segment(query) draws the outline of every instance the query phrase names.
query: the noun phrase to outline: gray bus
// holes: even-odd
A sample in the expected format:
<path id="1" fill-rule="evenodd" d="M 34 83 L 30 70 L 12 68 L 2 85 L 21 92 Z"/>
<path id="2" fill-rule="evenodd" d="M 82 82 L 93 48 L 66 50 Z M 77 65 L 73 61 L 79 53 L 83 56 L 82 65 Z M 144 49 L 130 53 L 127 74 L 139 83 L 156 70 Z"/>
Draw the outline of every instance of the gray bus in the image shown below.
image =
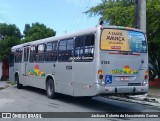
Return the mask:
<path id="1" fill-rule="evenodd" d="M 145 94 L 148 90 L 148 61 L 147 42 L 145 34 L 141 31 L 137 29 L 117 26 L 109 26 L 105 27 L 99 25 L 93 28 L 57 37 L 52 37 L 26 43 L 12 47 L 11 59 L 9 74 L 9 79 L 17 82 L 17 88 L 22 88 L 22 86 L 31 86 L 43 89 L 45 89 L 48 97 L 51 98 L 55 98 L 56 94 L 59 93 L 78 97 L 83 96 L 93 96 L 105 94 L 106 95 L 114 95 L 118 94 L 129 95 Z"/>

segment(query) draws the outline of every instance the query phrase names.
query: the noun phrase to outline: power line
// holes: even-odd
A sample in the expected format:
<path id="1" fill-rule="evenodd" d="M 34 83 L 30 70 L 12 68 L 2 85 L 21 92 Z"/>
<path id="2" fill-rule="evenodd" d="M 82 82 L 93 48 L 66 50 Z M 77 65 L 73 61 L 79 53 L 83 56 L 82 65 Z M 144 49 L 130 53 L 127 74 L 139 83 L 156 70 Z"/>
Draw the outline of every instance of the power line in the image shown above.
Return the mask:
<path id="1" fill-rule="evenodd" d="M 74 29 L 76 19 L 79 12 L 79 11 L 78 7 L 75 11 L 74 15 L 73 16 L 73 21 L 71 26 L 70 27 L 71 30 L 73 30 L 73 27 Z M 82 0 L 80 0 L 79 4 L 81 8 L 81 6 Z"/>
<path id="2" fill-rule="evenodd" d="M 79 23 L 77 24 L 76 31 L 82 21 L 82 10 L 81 10 L 81 16 L 80 16 Z M 88 3 L 86 4 L 86 8 L 89 6 L 90 0 L 88 0 Z M 82 8 L 83 9 L 83 8 Z"/>
<path id="3" fill-rule="evenodd" d="M 8 24 L 9 23 L 7 19 L 1 14 L 0 15 L 0 19 L 3 21 Z"/>
<path id="4" fill-rule="evenodd" d="M 76 31 L 80 23 L 81 22 L 83 9 L 85 5 L 85 1 L 83 4 L 83 5 L 80 10 L 79 15 L 77 19 L 78 20 L 76 25 L 75 27 Z"/>
<path id="5" fill-rule="evenodd" d="M 72 30 L 76 27 L 77 22 L 76 22 L 78 19 L 85 4 L 85 1 L 83 0 L 81 0 L 79 4 L 81 9 L 78 9 L 77 7 L 77 11 L 75 13 L 73 23 L 71 27 L 71 31 Z"/>

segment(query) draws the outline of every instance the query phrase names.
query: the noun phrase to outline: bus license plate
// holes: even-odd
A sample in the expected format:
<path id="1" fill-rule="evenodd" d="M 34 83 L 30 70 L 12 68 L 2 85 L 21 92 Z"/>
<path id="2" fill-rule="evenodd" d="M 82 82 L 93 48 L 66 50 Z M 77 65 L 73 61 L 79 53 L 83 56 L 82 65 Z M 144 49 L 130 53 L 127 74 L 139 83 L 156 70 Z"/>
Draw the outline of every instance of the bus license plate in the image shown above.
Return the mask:
<path id="1" fill-rule="evenodd" d="M 127 77 L 120 77 L 120 80 L 123 81 L 128 81 L 130 79 Z"/>

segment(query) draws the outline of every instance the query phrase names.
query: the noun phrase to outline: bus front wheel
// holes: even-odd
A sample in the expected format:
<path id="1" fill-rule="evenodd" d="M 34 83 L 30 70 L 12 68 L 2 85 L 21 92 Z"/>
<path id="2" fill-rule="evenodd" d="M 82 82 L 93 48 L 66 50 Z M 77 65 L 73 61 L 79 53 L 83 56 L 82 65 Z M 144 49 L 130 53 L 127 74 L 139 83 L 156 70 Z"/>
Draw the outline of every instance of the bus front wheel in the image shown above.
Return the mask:
<path id="1" fill-rule="evenodd" d="M 47 82 L 46 87 L 46 91 L 48 98 L 52 99 L 56 97 L 55 91 L 55 87 L 54 82 L 52 79 L 49 79 Z"/>
<path id="2" fill-rule="evenodd" d="M 19 76 L 17 75 L 15 76 L 15 80 L 17 83 L 17 87 L 18 89 L 22 89 L 23 85 L 19 83 Z"/>

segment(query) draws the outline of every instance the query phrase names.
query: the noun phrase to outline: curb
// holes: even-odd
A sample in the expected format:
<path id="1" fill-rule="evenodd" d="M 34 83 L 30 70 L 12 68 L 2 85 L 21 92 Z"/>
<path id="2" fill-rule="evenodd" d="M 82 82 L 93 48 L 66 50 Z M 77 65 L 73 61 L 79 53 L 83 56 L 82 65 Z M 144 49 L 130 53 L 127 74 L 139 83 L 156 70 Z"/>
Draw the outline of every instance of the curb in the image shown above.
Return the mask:
<path id="1" fill-rule="evenodd" d="M 0 90 L 10 87 L 10 85 L 6 84 L 5 86 L 1 87 L 0 86 Z"/>
<path id="2" fill-rule="evenodd" d="M 147 97 L 143 98 L 133 97 L 123 97 L 109 96 L 111 97 L 106 97 L 104 98 L 112 99 L 116 100 L 129 102 L 142 104 L 145 105 L 149 105 L 153 106 L 158 107 L 160 108 L 160 99 L 153 98 Z"/>

